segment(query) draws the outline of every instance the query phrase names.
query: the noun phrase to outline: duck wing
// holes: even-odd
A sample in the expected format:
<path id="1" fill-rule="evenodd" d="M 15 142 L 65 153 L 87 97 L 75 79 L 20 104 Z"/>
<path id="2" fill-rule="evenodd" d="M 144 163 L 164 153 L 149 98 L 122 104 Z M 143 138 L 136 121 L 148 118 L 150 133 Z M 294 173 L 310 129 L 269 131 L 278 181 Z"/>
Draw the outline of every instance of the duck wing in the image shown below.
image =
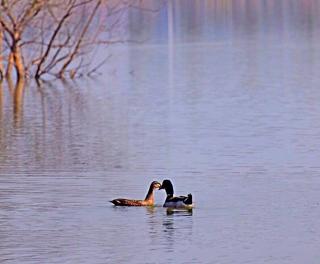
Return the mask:
<path id="1" fill-rule="evenodd" d="M 165 202 L 165 206 L 167 204 L 168 206 L 173 205 L 178 205 L 184 203 L 182 204 L 188 205 L 192 205 L 192 195 L 190 194 L 187 195 L 189 196 L 182 196 L 172 197 L 168 197 Z"/>
<path id="2" fill-rule="evenodd" d="M 119 199 L 115 199 L 110 201 L 112 203 L 116 206 L 142 206 L 144 205 L 144 201 L 140 200 L 136 200 L 120 198 Z"/>
<path id="3" fill-rule="evenodd" d="M 178 201 L 182 201 L 184 203 L 188 205 L 191 205 L 192 203 L 192 195 L 190 194 L 186 195 L 188 196 L 183 196 L 175 197 L 173 198 L 178 198 Z"/>

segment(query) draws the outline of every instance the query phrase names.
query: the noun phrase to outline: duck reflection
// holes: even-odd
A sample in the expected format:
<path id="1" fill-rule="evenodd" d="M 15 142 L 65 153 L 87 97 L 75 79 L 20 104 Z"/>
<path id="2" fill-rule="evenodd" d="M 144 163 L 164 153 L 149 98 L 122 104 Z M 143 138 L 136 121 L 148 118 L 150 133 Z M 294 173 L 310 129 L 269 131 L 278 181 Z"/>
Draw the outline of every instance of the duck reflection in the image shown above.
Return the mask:
<path id="1" fill-rule="evenodd" d="M 170 252 L 174 251 L 174 247 L 173 249 L 175 238 L 175 228 L 174 219 L 171 214 L 169 217 L 165 217 L 162 224 L 163 226 L 164 240 L 164 244 L 167 251 Z"/>
<path id="2" fill-rule="evenodd" d="M 153 241 L 157 240 L 157 238 L 159 235 L 159 218 L 157 212 L 158 208 L 154 206 L 147 206 L 146 208 L 145 206 L 147 218 L 147 222 L 149 227 L 149 233 L 150 237 Z"/>
<path id="3" fill-rule="evenodd" d="M 174 251 L 176 241 L 183 239 L 187 239 L 192 235 L 193 219 L 193 210 L 180 210 L 169 208 L 165 208 L 158 206 L 154 206 L 152 207 L 145 207 L 147 219 L 147 223 L 149 236 L 153 244 L 160 244 L 169 252 Z"/>
<path id="4" fill-rule="evenodd" d="M 166 212 L 167 214 L 167 215 L 188 216 L 192 216 L 193 214 L 193 210 L 192 208 L 185 210 L 187 209 L 182 209 L 182 210 L 171 208 L 167 208 Z"/>
<path id="5" fill-rule="evenodd" d="M 147 211 L 147 213 L 151 218 L 155 216 L 154 215 L 156 211 L 156 207 L 154 206 L 147 206 L 145 207 Z"/>
<path id="6" fill-rule="evenodd" d="M 193 213 L 192 209 L 186 210 L 180 210 L 169 208 L 167 208 L 165 217 L 163 219 L 163 224 L 162 222 L 164 237 L 165 241 L 164 242 L 165 247 L 168 252 L 174 251 L 174 247 L 177 240 L 178 241 L 188 239 L 192 234 L 192 230 L 193 224 L 192 217 Z"/>

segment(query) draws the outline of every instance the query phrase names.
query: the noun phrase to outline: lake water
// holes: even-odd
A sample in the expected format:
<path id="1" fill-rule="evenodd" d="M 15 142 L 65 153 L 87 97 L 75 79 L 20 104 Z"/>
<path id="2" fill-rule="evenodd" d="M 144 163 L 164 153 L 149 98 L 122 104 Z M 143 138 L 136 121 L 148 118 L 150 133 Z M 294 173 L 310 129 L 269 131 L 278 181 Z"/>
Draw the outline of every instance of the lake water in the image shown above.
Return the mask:
<path id="1" fill-rule="evenodd" d="M 4 82 L 0 92 L 0 263 L 225 263 L 318 264 L 320 257 L 320 103 L 320 3 L 315 0 L 190 1 L 180 0 L 163 6 L 158 13 L 134 11 L 130 12 L 130 34 L 141 37 L 145 42 L 111 47 L 103 52 L 113 54 L 99 79 L 79 79 L 74 82 L 56 82 L 45 84 L 41 88 L 30 83 L 19 100 L 13 100 L 13 92 Z M 165 196 L 163 191 L 156 192 L 156 206 L 152 208 L 116 208 L 107 202 L 116 197 L 143 198 L 151 181 L 171 178 L 178 195 L 193 194 L 196 207 L 192 212 L 169 213 L 162 206 Z"/>

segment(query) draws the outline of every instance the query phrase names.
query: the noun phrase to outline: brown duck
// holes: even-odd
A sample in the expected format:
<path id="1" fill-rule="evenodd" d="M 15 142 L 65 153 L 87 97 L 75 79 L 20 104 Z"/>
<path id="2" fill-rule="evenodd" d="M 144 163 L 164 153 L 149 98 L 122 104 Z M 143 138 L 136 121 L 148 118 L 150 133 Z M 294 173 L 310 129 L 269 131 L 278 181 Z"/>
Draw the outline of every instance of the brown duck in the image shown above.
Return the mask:
<path id="1" fill-rule="evenodd" d="M 159 189 L 161 186 L 161 184 L 159 182 L 155 181 L 153 181 L 150 185 L 148 192 L 144 200 L 137 200 L 122 198 L 115 199 L 111 201 L 110 202 L 114 204 L 116 206 L 153 206 L 154 204 L 154 193 L 153 193 L 155 189 Z"/>

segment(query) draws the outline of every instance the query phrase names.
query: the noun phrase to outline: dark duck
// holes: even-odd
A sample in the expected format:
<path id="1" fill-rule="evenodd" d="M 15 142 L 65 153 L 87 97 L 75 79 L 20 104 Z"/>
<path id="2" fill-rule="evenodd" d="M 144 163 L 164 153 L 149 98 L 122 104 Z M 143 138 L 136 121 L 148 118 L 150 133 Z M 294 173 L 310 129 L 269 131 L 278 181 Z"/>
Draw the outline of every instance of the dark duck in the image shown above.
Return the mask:
<path id="1" fill-rule="evenodd" d="M 164 180 L 159 189 L 165 189 L 167 196 L 164 204 L 163 207 L 172 208 L 182 208 L 189 209 L 193 207 L 192 200 L 192 196 L 193 195 L 189 194 L 186 196 L 174 196 L 174 190 L 171 181 L 166 179 L 167 180 Z"/>
<path id="2" fill-rule="evenodd" d="M 159 182 L 155 181 L 153 181 L 150 185 L 148 192 L 144 200 L 138 200 L 122 198 L 115 199 L 111 201 L 110 202 L 114 204 L 116 206 L 153 206 L 154 204 L 154 191 L 155 189 L 159 189 L 161 185 Z"/>

